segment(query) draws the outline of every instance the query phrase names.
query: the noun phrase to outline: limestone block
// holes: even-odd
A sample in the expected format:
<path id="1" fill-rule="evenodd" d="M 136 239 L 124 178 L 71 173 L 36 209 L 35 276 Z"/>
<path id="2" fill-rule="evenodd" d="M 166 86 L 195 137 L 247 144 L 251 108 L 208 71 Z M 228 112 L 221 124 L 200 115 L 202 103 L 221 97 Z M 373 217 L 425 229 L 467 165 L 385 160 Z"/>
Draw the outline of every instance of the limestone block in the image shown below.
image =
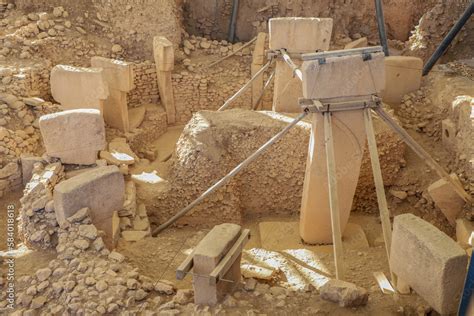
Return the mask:
<path id="1" fill-rule="evenodd" d="M 256 43 L 255 41 L 255 46 L 253 54 L 253 59 L 252 63 L 254 64 L 263 65 L 265 61 L 266 58 L 265 53 L 265 48 L 267 36 L 267 33 L 261 32 L 259 34 L 258 32 Z"/>
<path id="2" fill-rule="evenodd" d="M 323 114 L 311 114 L 312 126 L 309 149 L 304 180 L 300 218 L 300 230 L 301 238 L 306 242 L 312 244 L 323 244 L 332 243 L 332 231 L 329 201 L 329 192 L 327 170 L 324 125 Z M 333 113 L 333 136 L 336 164 L 337 186 L 339 202 L 341 232 L 343 232 L 348 222 L 359 177 L 365 146 L 366 135 L 363 115 L 362 111 L 346 111 Z"/>
<path id="3" fill-rule="evenodd" d="M 318 60 L 309 61 L 305 61 L 302 66 L 303 78 L 303 97 L 313 99 L 321 99 L 356 96 L 360 96 L 380 93 L 385 88 L 384 59 L 384 53 L 373 53 L 371 59 L 364 61 L 362 54 L 349 56 L 333 57 L 326 58 L 326 63 L 320 64 Z"/>
<path id="4" fill-rule="evenodd" d="M 98 110 L 90 109 L 77 109 L 50 114 L 42 116 L 39 121 L 39 125 L 46 151 L 49 156 L 59 158 L 64 164 L 78 164 L 89 165 L 95 163 L 99 151 L 105 149 L 106 143 L 104 122 Z"/>
<path id="5" fill-rule="evenodd" d="M 66 109 L 75 109 L 90 108 L 102 110 L 103 106 L 103 101 L 107 99 L 109 95 L 109 91 L 108 86 L 105 80 L 103 70 L 98 68 L 86 68 L 61 65 L 57 65 L 52 69 L 50 81 L 51 87 L 51 92 L 54 99 L 58 102 Z"/>
<path id="6" fill-rule="evenodd" d="M 406 56 L 390 56 L 385 58 L 385 74 L 386 86 L 382 96 L 384 102 L 395 104 L 399 104 L 401 101 L 404 95 L 417 90 L 420 88 L 422 75 L 423 62 L 421 58 Z"/>
<path id="7" fill-rule="evenodd" d="M 273 18 L 269 20 L 270 45 L 270 49 L 278 49 L 285 48 L 292 53 L 301 53 L 314 52 L 318 50 L 323 50 L 325 51 L 329 49 L 330 42 L 333 25 L 333 20 L 330 18 L 312 18 L 290 17 L 284 17 L 280 18 Z"/>
<path id="8" fill-rule="evenodd" d="M 333 22 L 331 18 L 302 18 L 289 17 L 285 18 L 276 18 L 270 19 L 269 26 L 270 32 L 270 49 L 275 49 L 286 48 L 291 53 L 308 53 L 320 50 L 325 51 L 329 49 Z M 295 113 L 302 112 L 297 100 L 303 96 L 302 89 L 302 84 L 299 78 L 295 77 L 289 67 L 283 60 L 279 59 L 276 64 L 273 105 L 273 110 L 278 112 Z M 293 60 L 297 66 L 301 66 L 301 61 L 293 57 Z"/>
<path id="9" fill-rule="evenodd" d="M 442 121 L 442 141 L 444 146 L 449 149 L 454 150 L 456 149 L 456 131 L 457 129 L 455 123 L 450 119 L 446 119 Z"/>
<path id="10" fill-rule="evenodd" d="M 214 227 L 202 240 L 195 249 L 193 259 L 194 266 L 193 271 L 194 275 L 193 280 L 195 304 L 212 305 L 216 304 L 226 295 L 229 290 L 239 282 L 241 277 L 240 272 L 240 258 L 237 259 L 233 266 L 229 271 L 224 278 L 233 281 L 237 283 L 220 282 L 216 285 L 210 285 L 208 277 L 199 277 L 202 276 L 208 276 L 214 269 L 234 244 L 240 235 L 241 231 L 241 226 L 234 224 L 229 224 L 225 223 Z"/>
<path id="11" fill-rule="evenodd" d="M 93 68 L 102 69 L 104 78 L 109 88 L 115 89 L 120 91 L 129 92 L 135 88 L 134 83 L 134 77 L 133 64 L 123 61 L 101 57 L 91 57 L 91 65 Z"/>
<path id="12" fill-rule="evenodd" d="M 113 248 L 113 215 L 115 211 L 119 211 L 123 207 L 125 187 L 124 179 L 117 166 L 102 167 L 85 172 L 77 176 L 59 183 L 55 188 L 53 196 L 55 213 L 59 224 L 63 225 L 68 217 L 72 215 L 78 210 L 82 208 L 88 207 L 90 211 L 92 221 L 98 229 L 106 232 L 105 242 L 109 248 Z"/>
<path id="13" fill-rule="evenodd" d="M 104 103 L 104 119 L 107 124 L 122 131 L 127 132 L 130 130 L 130 126 L 128 108 L 127 93 L 135 88 L 134 83 L 134 73 L 132 64 L 122 61 L 100 57 L 93 57 L 91 60 L 92 67 L 103 69 L 104 78 L 109 88 L 110 95 Z"/>
<path id="14" fill-rule="evenodd" d="M 442 212 L 446 217 L 450 223 L 450 224 L 454 226 L 457 215 L 461 212 L 465 202 L 455 191 L 450 183 L 443 179 L 440 179 L 429 186 L 427 190 L 436 205 Z M 456 181 L 460 183 L 459 179 L 455 173 L 449 175 Z"/>
<path id="15" fill-rule="evenodd" d="M 465 219 L 457 219 L 456 222 L 456 239 L 459 244 L 465 249 L 470 248 L 474 246 L 474 222 L 469 221 Z"/>
<path id="16" fill-rule="evenodd" d="M 448 314 L 456 312 L 465 278 L 467 265 L 467 256 L 465 252 L 456 242 L 432 225 L 412 214 L 406 214 L 395 217 L 392 239 L 390 261 L 391 268 L 398 277 L 403 280 L 436 310 L 439 314 Z"/>
<path id="17" fill-rule="evenodd" d="M 362 38 L 356 40 L 349 43 L 345 45 L 344 49 L 346 50 L 350 49 L 366 47 L 368 46 L 368 41 L 366 37 L 362 37 Z"/>
<path id="18" fill-rule="evenodd" d="M 25 185 L 31 180 L 33 168 L 35 163 L 42 162 L 44 158 L 38 157 L 23 155 L 21 155 L 22 176 L 23 184 L 24 185 Z"/>
<path id="19" fill-rule="evenodd" d="M 12 162 L 10 163 L 9 163 L 2 168 L 0 168 L 0 179 L 4 179 L 9 177 L 13 175 L 18 172 L 18 165 L 16 162 Z"/>
<path id="20" fill-rule="evenodd" d="M 173 45 L 166 37 L 160 36 L 156 36 L 153 40 L 154 57 L 157 65 L 157 69 L 161 71 L 172 71 L 174 68 L 174 52 Z"/>

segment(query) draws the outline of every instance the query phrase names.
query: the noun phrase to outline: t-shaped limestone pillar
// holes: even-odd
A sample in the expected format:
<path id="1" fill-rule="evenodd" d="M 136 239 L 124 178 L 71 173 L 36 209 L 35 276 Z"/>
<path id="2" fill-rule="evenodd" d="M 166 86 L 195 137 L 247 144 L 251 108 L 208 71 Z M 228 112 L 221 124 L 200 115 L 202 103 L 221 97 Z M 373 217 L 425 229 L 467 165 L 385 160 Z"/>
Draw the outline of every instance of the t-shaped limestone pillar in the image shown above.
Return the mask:
<path id="1" fill-rule="evenodd" d="M 104 78 L 103 70 L 98 68 L 86 68 L 63 65 L 57 65 L 52 69 L 50 81 L 51 87 L 51 92 L 54 99 L 62 105 L 65 110 L 88 108 L 97 109 L 102 112 L 104 107 L 104 101 L 108 98 L 109 94 L 108 86 Z"/>
<path id="2" fill-rule="evenodd" d="M 329 48 L 333 24 L 332 18 L 312 18 L 286 17 L 284 18 L 276 18 L 270 19 L 269 24 L 270 36 L 269 45 L 271 50 L 287 49 L 289 54 L 310 53 L 320 50 L 327 51 Z M 281 58 L 276 65 L 274 95 L 273 110 L 280 112 L 301 112 L 301 108 L 298 104 L 298 99 L 303 96 L 302 91 L 301 81 L 293 75 L 291 70 Z M 292 58 L 298 66 L 302 63 L 293 57 Z"/>
<path id="3" fill-rule="evenodd" d="M 266 58 L 265 55 L 265 46 L 267 37 L 266 33 L 261 32 L 257 36 L 255 47 L 253 54 L 253 59 L 251 67 L 251 71 L 252 77 L 262 68 Z M 264 86 L 264 82 L 263 73 L 252 83 L 252 105 L 255 106 L 257 102 L 258 102 L 263 91 Z"/>
<path id="4" fill-rule="evenodd" d="M 340 57 L 327 57 L 321 65 L 318 60 L 304 62 L 302 67 L 303 77 L 303 93 L 305 98 L 318 100 L 325 99 L 346 98 L 346 101 L 357 97 L 379 93 L 384 88 L 384 53 L 371 54 L 371 59 L 364 61 L 362 54 Z M 312 113 L 312 128 L 303 192 L 300 222 L 300 235 L 305 242 L 315 244 L 332 242 L 331 216 L 329 205 L 329 196 L 323 114 L 318 113 Z M 358 180 L 366 139 L 363 111 L 359 110 L 332 112 L 333 143 L 334 141 L 337 187 L 339 206 L 341 231 L 343 231 L 348 221 Z"/>
<path id="5" fill-rule="evenodd" d="M 104 77 L 109 89 L 110 93 L 109 97 L 105 100 L 103 113 L 105 122 L 112 127 L 119 129 L 124 132 L 128 132 L 130 128 L 127 99 L 127 93 L 134 89 L 134 76 L 132 64 L 126 62 L 100 57 L 94 57 L 90 59 L 92 67 L 99 68 L 103 70 Z"/>
<path id="6" fill-rule="evenodd" d="M 175 123 L 176 117 L 175 119 L 176 114 L 172 82 L 171 77 L 172 70 L 174 69 L 174 55 L 173 44 L 166 38 L 162 36 L 156 36 L 153 41 L 154 53 L 154 57 L 156 65 L 159 91 L 161 100 L 166 110 L 168 122 L 170 124 Z"/>

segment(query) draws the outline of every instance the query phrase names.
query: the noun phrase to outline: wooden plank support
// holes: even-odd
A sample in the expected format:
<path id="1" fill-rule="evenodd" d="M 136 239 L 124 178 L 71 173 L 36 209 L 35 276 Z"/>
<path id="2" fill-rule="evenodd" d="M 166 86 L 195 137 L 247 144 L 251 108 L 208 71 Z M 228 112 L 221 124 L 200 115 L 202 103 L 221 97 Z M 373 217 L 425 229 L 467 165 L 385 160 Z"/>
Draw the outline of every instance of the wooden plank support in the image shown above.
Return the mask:
<path id="1" fill-rule="evenodd" d="M 209 284 L 214 285 L 227 273 L 234 263 L 236 259 L 240 256 L 243 249 L 246 244 L 250 238 L 250 229 L 245 229 L 240 236 L 236 242 L 233 246 L 219 263 L 217 267 L 212 271 L 209 277 Z"/>
<path id="2" fill-rule="evenodd" d="M 372 169 L 376 191 L 384 239 L 387 256 L 388 261 L 390 257 L 390 249 L 392 237 L 392 228 L 390 220 L 390 216 L 387 203 L 383 181 L 375 135 L 370 108 L 364 109 L 364 120 L 367 137 Z M 391 279 L 393 284 L 395 285 L 396 279 L 390 267 Z"/>
<path id="3" fill-rule="evenodd" d="M 176 272 L 176 276 L 177 280 L 183 280 L 189 272 L 193 267 L 194 263 L 193 262 L 194 250 L 181 264 L 177 269 Z"/>
<path id="4" fill-rule="evenodd" d="M 344 278 L 344 271 L 342 237 L 339 213 L 339 203 L 337 191 L 337 180 L 334 147 L 332 129 L 332 122 L 331 113 L 327 112 L 324 115 L 324 126 L 326 149 L 326 156 L 329 191 L 329 197 L 331 217 L 332 234 L 336 274 L 336 279 L 340 280 Z"/>

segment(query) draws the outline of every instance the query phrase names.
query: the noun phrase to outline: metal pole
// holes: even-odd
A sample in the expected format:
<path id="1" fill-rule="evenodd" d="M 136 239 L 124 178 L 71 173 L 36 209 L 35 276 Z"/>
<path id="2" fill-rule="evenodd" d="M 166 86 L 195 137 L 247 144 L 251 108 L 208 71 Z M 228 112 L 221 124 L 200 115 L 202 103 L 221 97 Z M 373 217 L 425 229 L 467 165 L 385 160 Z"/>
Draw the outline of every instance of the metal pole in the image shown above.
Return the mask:
<path id="1" fill-rule="evenodd" d="M 464 12 L 456 23 L 451 29 L 442 41 L 438 47 L 430 58 L 427 62 L 423 69 L 423 76 L 427 75 L 438 60 L 446 51 L 453 40 L 474 12 L 474 1 L 471 0 L 470 4 L 468 6 Z"/>
<path id="2" fill-rule="evenodd" d="M 264 96 L 266 90 L 269 86 L 273 80 L 273 79 L 275 75 L 275 69 L 270 75 L 265 84 L 261 94 L 260 95 L 256 103 L 254 104 L 253 109 L 253 110 L 257 110 L 258 107 Z"/>
<path id="3" fill-rule="evenodd" d="M 284 60 L 292 70 L 294 74 L 295 75 L 302 81 L 303 81 L 302 72 L 296 65 L 292 60 L 285 49 L 281 49 L 280 51 Z"/>
<path id="4" fill-rule="evenodd" d="M 234 51 L 230 54 L 225 56 L 214 62 L 208 65 L 206 68 L 209 68 L 229 58 L 233 56 L 239 52 L 246 48 L 252 44 L 257 40 L 257 37 L 254 37 L 253 39 L 246 43 L 238 49 Z"/>
<path id="5" fill-rule="evenodd" d="M 472 203 L 472 198 L 464 189 L 460 184 L 451 178 L 449 174 L 423 149 L 405 130 L 401 127 L 380 107 L 375 109 L 380 118 L 381 118 L 400 136 L 409 147 L 435 171 L 436 171 L 439 176 L 451 184 L 453 188 L 457 193 L 461 197 L 467 202 Z"/>
<path id="6" fill-rule="evenodd" d="M 270 60 L 247 82 L 244 86 L 225 102 L 218 110 L 218 111 L 222 111 L 228 108 L 231 103 L 232 103 L 249 88 L 252 84 L 265 70 L 269 68 L 272 62 L 272 60 Z"/>
<path id="7" fill-rule="evenodd" d="M 236 27 L 237 13 L 238 15 L 239 0 L 233 0 L 233 4 L 231 17 L 229 29 L 228 41 L 232 43 L 234 43 L 235 37 Z"/>
<path id="8" fill-rule="evenodd" d="M 385 56 L 389 56 L 389 50 L 387 40 L 385 25 L 384 17 L 382 0 L 375 0 L 376 13 L 378 28 L 380 41 L 384 51 Z"/>
<path id="9" fill-rule="evenodd" d="M 174 223 L 180 218 L 186 214 L 197 205 L 205 199 L 211 194 L 226 184 L 236 175 L 243 169 L 255 160 L 269 149 L 273 144 L 279 140 L 293 127 L 305 117 L 308 113 L 306 110 L 297 117 L 287 126 L 277 134 L 268 141 L 254 153 L 237 166 L 225 176 L 213 185 L 196 199 L 187 206 L 181 210 L 175 215 L 170 219 L 158 227 L 152 232 L 152 236 L 155 236 Z"/>

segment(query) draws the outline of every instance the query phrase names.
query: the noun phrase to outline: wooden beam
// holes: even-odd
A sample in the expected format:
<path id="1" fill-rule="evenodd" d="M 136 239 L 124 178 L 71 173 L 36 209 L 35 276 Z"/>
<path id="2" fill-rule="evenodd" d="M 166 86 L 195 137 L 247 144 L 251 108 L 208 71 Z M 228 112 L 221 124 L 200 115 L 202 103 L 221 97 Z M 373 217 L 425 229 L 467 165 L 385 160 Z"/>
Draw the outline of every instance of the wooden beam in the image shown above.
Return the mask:
<path id="1" fill-rule="evenodd" d="M 342 237 L 340 222 L 339 203 L 337 191 L 337 179 L 335 158 L 333 138 L 331 113 L 327 112 L 324 115 L 324 126 L 326 150 L 327 172 L 329 191 L 329 197 L 331 217 L 332 234 L 334 254 L 336 273 L 336 279 L 341 280 L 344 278 L 344 271 Z M 318 115 L 317 113 L 312 115 Z"/>
<path id="2" fill-rule="evenodd" d="M 220 262 L 214 270 L 210 273 L 209 279 L 210 285 L 215 285 L 227 273 L 241 253 L 243 248 L 250 238 L 250 229 L 245 229 L 240 236 L 236 242 Z"/>

